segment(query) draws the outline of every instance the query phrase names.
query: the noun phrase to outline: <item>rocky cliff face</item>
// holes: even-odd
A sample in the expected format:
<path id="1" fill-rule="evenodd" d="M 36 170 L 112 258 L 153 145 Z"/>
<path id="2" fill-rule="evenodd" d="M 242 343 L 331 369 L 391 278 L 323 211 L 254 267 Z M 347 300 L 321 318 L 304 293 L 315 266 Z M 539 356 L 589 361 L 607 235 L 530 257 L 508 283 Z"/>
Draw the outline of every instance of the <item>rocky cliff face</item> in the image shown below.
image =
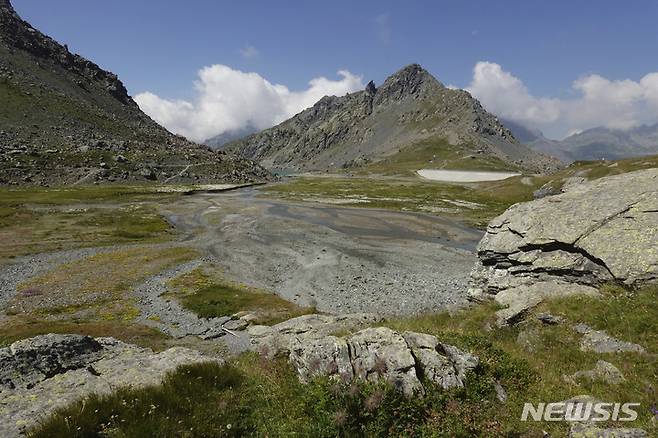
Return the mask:
<path id="1" fill-rule="evenodd" d="M 8 0 L 0 0 L 0 139 L 0 184 L 57 184 L 156 180 L 162 182 L 237 182 L 265 178 L 268 173 L 253 163 L 201 147 L 170 133 L 141 112 L 118 77 L 79 55 L 72 54 L 67 47 L 40 32 L 18 16 Z"/>
<path id="2" fill-rule="evenodd" d="M 484 110 L 478 101 L 465 91 L 447 88 L 419 65 L 413 63 L 392 75 L 378 88 L 370 81 L 365 90 L 341 97 L 329 96 L 323 98 L 313 106 L 279 125 L 228 145 L 226 150 L 233 150 L 248 158 L 260 161 L 267 167 L 303 170 L 321 170 L 353 166 L 359 163 L 378 161 L 420 141 L 431 139 L 445 140 L 452 145 L 466 145 L 472 152 L 495 157 L 515 168 L 519 167 L 539 171 L 556 166 L 553 160 L 532 151 L 518 143 L 511 133 L 495 117 Z"/>

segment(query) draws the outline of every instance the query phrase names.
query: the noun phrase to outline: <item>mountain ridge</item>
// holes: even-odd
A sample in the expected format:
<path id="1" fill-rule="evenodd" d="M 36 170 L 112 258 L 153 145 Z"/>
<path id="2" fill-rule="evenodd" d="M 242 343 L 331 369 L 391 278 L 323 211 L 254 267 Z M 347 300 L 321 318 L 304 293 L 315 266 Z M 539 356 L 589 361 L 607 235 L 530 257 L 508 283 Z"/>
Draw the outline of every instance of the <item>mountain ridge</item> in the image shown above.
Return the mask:
<path id="1" fill-rule="evenodd" d="M 244 127 L 225 131 L 203 141 L 203 144 L 217 150 L 222 150 L 225 144 L 245 137 L 260 131 L 249 121 Z"/>
<path id="2" fill-rule="evenodd" d="M 42 33 L 20 18 L 8 0 L 0 0 L 0 99 L 4 104 L 0 108 L 0 185 L 34 184 L 39 185 L 55 185 L 79 183 L 149 181 L 202 183 L 219 182 L 243 182 L 268 178 L 268 173 L 255 163 L 197 145 L 166 130 L 141 111 L 117 76 L 79 55 L 71 53 L 65 45 Z"/>
<path id="3" fill-rule="evenodd" d="M 458 148 L 460 153 L 494 157 L 510 167 L 541 171 L 558 167 L 556 162 L 533 151 L 520 144 L 508 129 L 489 113 L 466 91 L 447 88 L 418 64 L 410 64 L 390 76 L 378 87 L 371 81 L 363 90 L 340 97 L 326 95 L 314 105 L 276 126 L 227 144 L 226 148 L 273 169 L 288 169 L 308 171 L 358 167 L 364 163 L 377 162 L 392 156 L 404 149 L 428 140 L 445 143 L 446 148 Z"/>
<path id="4" fill-rule="evenodd" d="M 638 126 L 628 129 L 613 129 L 600 126 L 588 129 L 571 135 L 561 140 L 554 140 L 546 138 L 539 130 L 535 130 L 522 124 L 510 121 L 505 121 L 506 125 L 528 146 L 542 153 L 555 156 L 566 162 L 590 160 L 617 160 L 658 154 L 658 123 Z"/>

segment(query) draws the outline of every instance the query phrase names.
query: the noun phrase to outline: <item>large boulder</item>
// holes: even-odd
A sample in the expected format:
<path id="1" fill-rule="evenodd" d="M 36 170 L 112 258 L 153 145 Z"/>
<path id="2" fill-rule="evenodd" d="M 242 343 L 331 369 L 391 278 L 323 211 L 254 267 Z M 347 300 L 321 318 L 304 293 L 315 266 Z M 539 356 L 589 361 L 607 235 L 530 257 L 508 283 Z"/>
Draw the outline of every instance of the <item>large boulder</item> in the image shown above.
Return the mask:
<path id="1" fill-rule="evenodd" d="M 78 399 L 93 394 L 108 394 L 120 387 L 141 387 L 160 383 L 167 372 L 175 370 L 180 365 L 219 360 L 185 348 L 177 347 L 158 353 L 110 338 L 93 338 L 85 336 L 49 334 L 16 342 L 5 348 L 0 348 L 0 437 L 14 437 L 37 422 L 41 418 Z"/>
<path id="2" fill-rule="evenodd" d="M 372 314 L 357 313 L 355 314 L 333 315 L 311 314 L 293 318 L 272 326 L 263 326 L 259 325 L 251 326 L 247 329 L 253 349 L 268 358 L 280 357 L 289 355 L 292 341 L 296 338 L 323 338 L 339 333 L 352 332 L 364 327 L 380 322 L 382 318 Z"/>
<path id="3" fill-rule="evenodd" d="M 63 335 L 49 334 L 15 342 L 9 347 L 0 349 L 0 391 L 30 388 L 39 382 L 68 371 L 84 367 L 100 358 L 102 354 L 103 346 L 94 338 L 75 335 Z"/>
<path id="4" fill-rule="evenodd" d="M 369 327 L 356 331 L 358 327 L 378 322 L 375 317 L 363 314 L 337 316 L 323 315 L 305 315 L 271 327 L 253 326 L 248 329 L 253 347 L 262 354 L 271 357 L 286 357 L 297 371 L 300 381 L 306 383 L 316 376 L 326 376 L 345 382 L 354 380 L 369 381 L 385 380 L 407 396 L 423 394 L 425 390 L 421 382 L 422 377 L 446 389 L 464 386 L 468 372 L 479 364 L 478 358 L 453 346 L 442 343 L 434 336 L 415 332 L 398 332 L 386 327 Z"/>
<path id="5" fill-rule="evenodd" d="M 492 221 L 478 247 L 479 260 L 472 274 L 474 284 L 470 294 L 472 299 L 481 300 L 507 289 L 525 287 L 542 282 L 546 284 L 576 284 L 595 287 L 605 281 L 616 281 L 631 285 L 658 281 L 658 169 L 649 169 L 599 179 L 594 181 L 571 185 L 561 194 L 514 205 Z"/>

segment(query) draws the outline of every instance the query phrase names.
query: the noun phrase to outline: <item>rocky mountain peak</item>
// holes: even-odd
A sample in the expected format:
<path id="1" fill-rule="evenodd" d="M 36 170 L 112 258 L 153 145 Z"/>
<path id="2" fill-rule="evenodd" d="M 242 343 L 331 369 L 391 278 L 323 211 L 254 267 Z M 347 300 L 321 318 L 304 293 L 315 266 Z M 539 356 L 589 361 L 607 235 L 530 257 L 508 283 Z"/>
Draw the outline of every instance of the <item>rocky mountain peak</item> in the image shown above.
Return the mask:
<path id="1" fill-rule="evenodd" d="M 366 92 L 366 94 L 373 95 L 375 94 L 377 90 L 375 84 L 373 83 L 375 82 L 371 80 L 367 85 L 365 90 Z"/>
<path id="2" fill-rule="evenodd" d="M 505 127 L 466 91 L 448 89 L 418 64 L 411 64 L 394 73 L 377 88 L 371 80 L 364 90 L 339 97 L 326 95 L 312 107 L 276 126 L 227 145 L 227 149 L 250 159 L 259 161 L 267 167 L 278 169 L 297 169 L 323 170 L 341 167 L 357 167 L 361 164 L 390 158 L 406 147 L 414 147 L 421 142 L 445 143 L 447 148 L 463 147 L 481 156 L 490 155 L 514 168 L 521 167 L 541 171 L 556 164 L 551 160 L 533 152 L 521 145 Z"/>
<path id="3" fill-rule="evenodd" d="M 399 80 L 411 83 L 411 82 L 432 81 L 438 82 L 428 71 L 424 69 L 421 65 L 414 63 L 415 64 L 410 64 L 402 68 L 388 78 L 387 81 L 397 81 Z"/>
<path id="4" fill-rule="evenodd" d="M 445 88 L 442 84 L 427 71 L 418 64 L 411 64 L 396 72 L 385 80 L 378 90 L 378 100 L 385 100 L 388 98 L 401 99 L 410 95 L 423 97 L 431 92 Z"/>

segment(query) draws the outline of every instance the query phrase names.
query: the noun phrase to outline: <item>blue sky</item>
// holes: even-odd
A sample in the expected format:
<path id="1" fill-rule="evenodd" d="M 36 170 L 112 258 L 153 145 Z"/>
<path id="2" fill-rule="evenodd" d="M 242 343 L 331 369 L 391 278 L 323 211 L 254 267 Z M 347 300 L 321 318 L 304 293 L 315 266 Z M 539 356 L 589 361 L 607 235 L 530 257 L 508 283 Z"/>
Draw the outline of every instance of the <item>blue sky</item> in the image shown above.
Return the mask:
<path id="1" fill-rule="evenodd" d="M 595 74 L 612 81 L 630 80 L 638 82 L 647 74 L 658 71 L 658 2 L 641 0 L 629 2 L 613 1 L 343 1 L 321 2 L 283 1 L 220 1 L 114 0 L 110 1 L 70 0 L 47 1 L 13 0 L 13 4 L 22 17 L 41 30 L 68 45 L 70 49 L 117 73 L 134 96 L 148 90 L 163 99 L 183 99 L 195 105 L 199 95 L 192 85 L 202 67 L 219 64 L 244 72 L 255 72 L 272 84 L 284 84 L 290 91 L 306 89 L 311 78 L 323 77 L 338 80 L 337 70 L 345 69 L 367 81 L 373 78 L 377 84 L 403 65 L 417 61 L 444 83 L 466 88 L 472 83 L 474 66 L 483 60 L 494 63 L 520 81 L 533 98 L 576 99 L 583 90 L 574 89 L 574 80 Z M 558 136 L 569 130 L 586 128 L 563 122 L 555 126 L 542 127 Z M 485 102 L 486 107 L 496 106 L 496 102 Z"/>

